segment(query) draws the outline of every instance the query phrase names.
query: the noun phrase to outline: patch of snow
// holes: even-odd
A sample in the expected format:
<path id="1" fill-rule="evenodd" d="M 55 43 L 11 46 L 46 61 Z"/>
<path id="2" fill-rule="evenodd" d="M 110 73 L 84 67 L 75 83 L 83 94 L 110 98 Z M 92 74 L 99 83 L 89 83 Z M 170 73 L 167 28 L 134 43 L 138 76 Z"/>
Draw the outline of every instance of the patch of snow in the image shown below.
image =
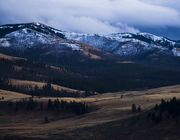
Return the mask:
<path id="1" fill-rule="evenodd" d="M 18 25 L 18 29 L 19 28 L 23 27 L 23 25 Z"/>
<path id="2" fill-rule="evenodd" d="M 29 29 L 25 28 L 21 30 L 26 34 L 28 33 L 28 30 Z"/>
<path id="3" fill-rule="evenodd" d="M 1 26 L 1 28 L 11 28 L 12 30 L 13 26 Z"/>
<path id="4" fill-rule="evenodd" d="M 11 45 L 7 39 L 1 38 L 0 41 L 0 46 L 5 47 L 10 47 Z"/>
<path id="5" fill-rule="evenodd" d="M 79 44 L 75 44 L 67 43 L 62 43 L 59 45 L 65 45 L 65 46 L 70 48 L 74 51 L 77 50 L 75 51 L 80 51 L 81 49 Z"/>
<path id="6" fill-rule="evenodd" d="M 180 48 L 173 48 L 172 51 L 174 55 L 175 56 L 176 56 L 180 57 Z"/>
<path id="7" fill-rule="evenodd" d="M 40 26 L 41 24 L 37 22 L 34 22 L 35 25 Z"/>

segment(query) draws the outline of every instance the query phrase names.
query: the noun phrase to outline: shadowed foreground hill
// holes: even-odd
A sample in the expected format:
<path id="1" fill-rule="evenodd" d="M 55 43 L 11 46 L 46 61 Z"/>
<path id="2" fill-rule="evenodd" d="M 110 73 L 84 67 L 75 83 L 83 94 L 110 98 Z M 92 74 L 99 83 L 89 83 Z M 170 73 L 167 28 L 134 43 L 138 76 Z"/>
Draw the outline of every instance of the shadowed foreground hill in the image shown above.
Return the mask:
<path id="1" fill-rule="evenodd" d="M 175 97 L 179 100 L 180 98 L 180 86 L 173 86 L 141 91 L 134 91 L 113 93 L 109 93 L 83 98 L 75 99 L 77 98 L 59 98 L 59 100 L 72 101 L 84 102 L 91 106 L 97 107 L 96 109 L 88 113 L 78 116 L 71 115 L 58 113 L 59 114 L 53 113 L 41 112 L 35 111 L 30 113 L 26 112 L 22 113 L 23 112 L 8 114 L 1 112 L 0 119 L 0 138 L 4 140 L 20 140 L 36 140 L 40 139 L 45 140 L 60 140 L 112 140 L 145 140 L 179 140 L 180 136 L 179 123 L 177 120 L 172 118 L 168 119 L 164 119 L 159 123 L 157 123 L 147 117 L 149 113 L 154 108 L 156 104 L 160 104 L 163 97 L 164 101 L 169 100 Z M 141 105 L 141 112 L 133 113 L 131 109 L 132 104 L 136 104 L 137 106 Z M 46 102 L 47 100 L 51 99 L 52 101 L 56 99 L 47 97 L 39 98 L 34 97 L 34 100 Z M 50 119 L 48 123 L 43 123 L 44 116 L 46 116 Z"/>
<path id="2" fill-rule="evenodd" d="M 67 140 L 92 140 L 90 139 L 97 140 L 146 140 L 173 140 L 179 140 L 180 136 L 179 123 L 178 124 L 174 121 L 164 121 L 159 124 L 156 124 L 152 122 L 148 122 L 146 118 L 143 116 L 136 116 L 138 117 L 133 117 L 128 119 L 117 121 L 105 124 L 92 127 L 89 127 L 81 129 L 76 130 L 68 133 L 62 134 L 62 138 L 60 139 Z"/>
<path id="3" fill-rule="evenodd" d="M 151 122 L 153 121 L 148 121 L 145 116 L 141 115 L 142 116 L 129 117 L 131 118 L 126 119 L 103 124 L 94 126 L 92 127 L 86 127 L 79 129 L 74 130 L 72 131 L 64 132 L 57 134 L 51 134 L 50 133 L 49 138 L 32 138 L 13 136 L 14 137 L 8 136 L 1 139 L 6 140 L 10 140 L 8 139 L 15 140 L 42 140 L 53 140 L 51 139 L 57 140 L 61 139 L 62 140 L 122 140 L 152 140 L 179 140 L 180 136 L 179 124 L 174 121 L 170 120 L 168 121 L 164 121 L 158 124 Z"/>

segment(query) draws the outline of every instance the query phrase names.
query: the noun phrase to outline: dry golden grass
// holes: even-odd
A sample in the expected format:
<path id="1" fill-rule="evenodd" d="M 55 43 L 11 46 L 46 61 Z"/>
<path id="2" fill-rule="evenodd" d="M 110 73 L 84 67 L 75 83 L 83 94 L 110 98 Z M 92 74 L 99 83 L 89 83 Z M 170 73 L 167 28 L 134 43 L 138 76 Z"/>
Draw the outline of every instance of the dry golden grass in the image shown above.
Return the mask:
<path id="1" fill-rule="evenodd" d="M 30 96 L 23 94 L 15 92 L 4 90 L 0 90 L 0 98 L 4 97 L 4 100 L 2 101 L 6 100 L 4 101 L 11 100 L 15 100 L 25 98 L 31 97 Z"/>
<path id="2" fill-rule="evenodd" d="M 15 57 L 7 55 L 0 53 L 0 60 L 4 59 L 7 60 L 13 61 L 18 60 L 26 60 L 26 59 L 18 57 Z"/>
<path id="3" fill-rule="evenodd" d="M 55 120 L 47 124 L 41 124 L 43 114 L 36 118 L 27 119 L 26 121 L 21 121 L 17 123 L 15 122 L 10 125 L 6 124 L 0 127 L 0 132 L 4 132 L 14 134 L 16 135 L 27 136 L 48 137 L 49 133 L 57 134 L 61 132 L 68 132 L 74 130 L 78 128 L 82 128 L 90 126 L 94 126 L 114 121 L 121 120 L 128 118 L 135 115 L 131 113 L 131 106 L 133 103 L 137 105 L 141 105 L 143 111 L 145 111 L 152 107 L 156 104 L 160 102 L 162 98 L 165 99 L 169 99 L 175 97 L 180 100 L 180 85 L 172 86 L 153 89 L 148 90 L 144 91 L 130 91 L 126 92 L 108 93 L 100 95 L 93 96 L 85 98 L 59 98 L 60 100 L 73 101 L 73 100 L 81 102 L 86 102 L 91 105 L 96 106 L 98 109 L 90 113 L 80 116 L 73 117 Z M 38 100 L 45 101 L 49 99 L 44 97 Z M 2 120 L 8 117 L 5 115 L 5 118 L 1 117 Z M 53 100 L 57 98 L 49 98 Z M 37 114 L 31 114 L 33 116 Z M 13 121 L 16 121 L 15 117 Z M 20 117 L 22 116 L 17 116 Z"/>
<path id="4" fill-rule="evenodd" d="M 92 59 L 100 60 L 103 59 L 99 56 L 92 53 L 88 51 L 87 52 L 83 52 L 84 54 L 85 55 Z"/>
<path id="5" fill-rule="evenodd" d="M 125 64 L 131 64 L 136 62 L 130 61 L 119 61 L 116 63 Z"/>
<path id="6" fill-rule="evenodd" d="M 73 101 L 77 102 L 92 103 L 97 101 L 97 99 L 92 97 L 82 98 L 78 98 L 64 97 L 44 97 L 38 98 L 40 97 L 34 97 L 34 99 L 36 99 L 38 101 L 48 101 L 50 99 L 53 101 L 57 99 L 69 102 Z"/>
<path id="7" fill-rule="evenodd" d="M 101 60 L 102 58 L 102 57 L 94 53 L 95 52 L 99 52 L 99 49 L 95 48 L 92 48 L 94 47 L 87 45 L 89 44 L 81 43 L 81 47 L 83 48 L 83 54 L 87 56 L 92 59 Z"/>
<path id="8" fill-rule="evenodd" d="M 40 88 L 41 88 L 47 83 L 41 82 L 30 81 L 24 80 L 10 79 L 9 80 L 10 84 L 18 86 L 32 87 L 33 88 L 36 86 Z M 78 90 L 73 89 L 58 85 L 52 84 L 52 86 L 54 89 L 59 91 L 64 90 L 68 92 L 77 92 Z M 78 91 L 81 92 L 83 91 Z"/>

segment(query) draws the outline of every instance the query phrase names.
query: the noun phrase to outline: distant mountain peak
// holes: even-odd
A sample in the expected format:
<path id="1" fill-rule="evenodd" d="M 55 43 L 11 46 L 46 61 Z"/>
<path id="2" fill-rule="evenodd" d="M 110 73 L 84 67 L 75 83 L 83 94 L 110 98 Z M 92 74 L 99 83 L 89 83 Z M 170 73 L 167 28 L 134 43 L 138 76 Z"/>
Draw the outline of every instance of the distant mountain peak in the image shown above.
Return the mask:
<path id="1" fill-rule="evenodd" d="M 79 55 L 79 57 L 86 58 L 99 59 L 102 57 L 98 55 L 103 55 L 104 53 L 84 43 L 83 43 L 65 38 L 65 36 L 61 31 L 46 25 L 39 23 L 31 22 L 33 23 L 19 24 L 12 24 L 0 26 L 0 35 L 1 33 L 0 40 L 0 49 L 4 50 L 5 49 L 6 50 L 24 52 L 31 50 L 41 50 L 44 56 L 49 55 L 54 55 L 58 57 L 60 57 L 60 55 Z"/>
<path id="2" fill-rule="evenodd" d="M 52 36 L 56 36 L 64 39 L 65 38 L 63 34 L 60 33 L 60 30 L 58 30 L 49 26 L 45 25 L 41 23 L 35 22 L 31 22 L 33 23 L 29 23 L 15 24 L 8 24 L 0 26 L 0 38 L 10 33 L 24 28 L 28 28 L 32 30 L 36 30 L 35 31 L 51 35 Z"/>
<path id="3" fill-rule="evenodd" d="M 169 39 L 164 37 L 158 36 L 148 33 L 114 33 L 106 35 L 94 34 L 85 34 L 81 33 L 69 32 L 59 30 L 38 22 L 34 22 L 30 23 L 16 24 L 11 24 L 0 26 L 0 38 L 4 38 L 3 43 L 1 40 L 1 44 L 5 44 L 8 47 L 10 43 L 5 42 L 10 38 L 11 38 L 15 37 L 15 33 L 19 34 L 20 37 L 21 35 L 21 40 L 17 35 L 16 37 L 16 41 L 19 42 L 18 39 L 21 41 L 22 38 L 27 40 L 31 40 L 32 42 L 29 41 L 28 44 L 32 44 L 37 41 L 41 43 L 52 44 L 53 41 L 53 45 L 57 46 L 55 40 L 61 39 L 65 39 L 73 41 L 73 40 L 77 42 L 77 41 L 88 44 L 93 47 L 97 49 L 101 49 L 103 51 L 117 55 L 122 56 L 136 56 L 148 53 L 152 53 L 157 52 L 163 54 L 167 54 L 174 55 L 173 50 L 175 48 L 180 48 L 180 43 L 177 41 L 173 41 Z M 12 33 L 15 32 L 14 34 Z"/>
<path id="4" fill-rule="evenodd" d="M 69 32 L 63 32 L 66 38 L 83 42 L 95 47 L 104 50 L 102 51 L 107 51 L 120 56 L 134 56 L 148 53 L 157 52 L 163 54 L 168 54 L 173 55 L 173 53 L 172 49 L 176 47 L 180 47 L 180 46 L 179 42 L 170 40 L 170 39 L 164 37 L 158 36 L 148 33 L 134 33 L 136 34 L 130 33 L 114 33 L 106 35 L 88 34 L 77 33 Z"/>

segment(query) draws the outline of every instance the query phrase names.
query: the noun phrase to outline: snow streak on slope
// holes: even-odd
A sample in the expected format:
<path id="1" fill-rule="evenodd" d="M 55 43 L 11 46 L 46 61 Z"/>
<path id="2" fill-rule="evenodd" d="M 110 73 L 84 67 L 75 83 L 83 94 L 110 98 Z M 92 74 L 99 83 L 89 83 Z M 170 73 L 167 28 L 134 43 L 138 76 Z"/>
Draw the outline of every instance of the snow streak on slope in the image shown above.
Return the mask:
<path id="1" fill-rule="evenodd" d="M 79 41 L 84 42 L 93 46 L 97 48 L 99 48 L 105 51 L 111 52 L 118 55 L 123 56 L 129 56 L 147 53 L 147 52 L 151 52 L 155 50 L 157 50 L 162 53 L 171 53 L 172 55 L 172 50 L 175 46 L 176 44 L 177 43 L 166 38 L 157 36 L 151 34 L 145 33 L 139 33 L 135 34 L 127 33 L 116 33 L 108 35 L 87 34 L 85 34 L 69 32 L 60 32 L 64 34 L 66 38 Z"/>
<path id="2" fill-rule="evenodd" d="M 115 33 L 107 35 L 89 34 L 76 33 L 72 32 L 67 32 L 55 29 L 51 27 L 38 23 L 30 23 L 26 24 L 20 24 L 0 26 L 0 46 L 5 47 L 13 46 L 16 47 L 32 47 L 36 46 L 47 47 L 65 47 L 70 48 L 73 50 L 81 50 L 81 45 L 78 45 L 82 42 L 107 52 L 121 56 L 136 56 L 148 53 L 157 52 L 162 54 L 166 54 L 173 55 L 173 50 L 180 47 L 179 43 L 166 38 L 147 33 L 139 33 L 135 34 L 129 33 Z"/>

